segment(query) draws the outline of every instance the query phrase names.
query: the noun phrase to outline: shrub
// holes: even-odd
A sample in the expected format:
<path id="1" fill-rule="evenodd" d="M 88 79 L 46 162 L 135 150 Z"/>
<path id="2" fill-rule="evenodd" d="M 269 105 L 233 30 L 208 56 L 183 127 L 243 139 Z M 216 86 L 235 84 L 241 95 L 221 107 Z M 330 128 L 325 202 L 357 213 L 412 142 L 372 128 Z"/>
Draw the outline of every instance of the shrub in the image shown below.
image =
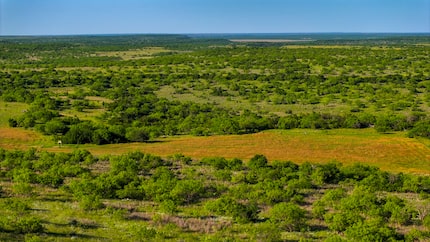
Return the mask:
<path id="1" fill-rule="evenodd" d="M 201 161 L 202 164 L 204 164 L 212 166 L 216 168 L 217 169 L 224 169 L 228 166 L 228 162 L 227 159 L 220 157 L 212 157 L 210 158 L 203 158 Z"/>
<path id="2" fill-rule="evenodd" d="M 63 143 L 72 144 L 80 144 L 91 143 L 92 141 L 94 128 L 91 123 L 87 122 L 82 122 L 82 123 L 71 125 L 69 130 L 67 132 L 63 137 Z"/>
<path id="3" fill-rule="evenodd" d="M 35 172 L 32 169 L 28 168 L 23 168 L 19 169 L 17 168 L 13 170 L 13 181 L 15 182 L 28 183 L 32 183 L 36 181 L 36 176 Z"/>
<path id="4" fill-rule="evenodd" d="M 363 219 L 360 215 L 354 212 L 350 211 L 344 211 L 346 212 L 327 213 L 324 215 L 324 219 L 326 223 L 330 229 L 335 231 L 340 232 L 344 231 L 351 226 L 357 223 L 362 221 Z"/>
<path id="5" fill-rule="evenodd" d="M 206 203 L 205 208 L 210 211 L 218 215 L 225 216 L 231 216 L 236 222 L 241 223 L 245 223 L 255 221 L 257 217 L 258 213 L 258 207 L 254 204 L 243 204 L 238 202 L 230 197 L 223 196 L 223 197 L 217 199 Z"/>
<path id="6" fill-rule="evenodd" d="M 145 194 L 143 190 L 140 186 L 140 182 L 136 181 L 133 181 L 125 185 L 123 189 L 119 190 L 116 191 L 116 195 L 117 197 L 122 199 L 123 198 L 138 199 L 140 200 L 145 198 Z"/>
<path id="7" fill-rule="evenodd" d="M 12 189 L 13 193 L 17 194 L 18 195 L 29 196 L 33 195 L 33 187 L 28 183 L 23 182 L 13 183 Z"/>
<path id="8" fill-rule="evenodd" d="M 178 210 L 176 203 L 172 200 L 168 199 L 169 200 L 162 201 L 160 204 L 160 210 L 167 213 L 172 214 L 176 213 Z"/>
<path id="9" fill-rule="evenodd" d="M 354 241 L 389 241 L 395 239 L 397 235 L 393 229 L 387 226 L 384 222 L 379 219 L 371 219 L 363 222 L 357 223 L 346 229 L 345 232 L 346 237 Z"/>
<path id="10" fill-rule="evenodd" d="M 59 172 L 52 169 L 51 169 L 46 172 L 43 173 L 37 177 L 37 179 L 40 184 L 47 185 L 53 187 L 58 187 L 63 184 L 64 179 L 63 178 L 60 174 L 57 173 Z M 58 167 L 57 168 L 58 170 Z"/>
<path id="11" fill-rule="evenodd" d="M 228 168 L 233 169 L 231 170 L 235 170 L 237 171 L 242 169 L 243 165 L 243 161 L 237 158 L 233 158 L 233 159 L 227 161 L 227 164 Z"/>
<path id="12" fill-rule="evenodd" d="M 330 162 L 330 163 L 317 166 L 317 167 L 312 174 L 312 179 L 314 183 L 318 185 L 322 185 L 326 183 L 336 184 L 337 183 L 342 179 L 342 175 L 339 168 L 341 164 L 337 162 Z"/>
<path id="13" fill-rule="evenodd" d="M 248 163 L 248 166 L 253 169 L 255 169 L 262 168 L 267 166 L 268 162 L 267 158 L 263 155 L 262 154 L 258 154 L 253 157 L 252 157 Z"/>
<path id="14" fill-rule="evenodd" d="M 149 133 L 146 128 L 142 128 L 132 127 L 127 129 L 125 137 L 130 141 L 135 142 L 144 142 L 148 141 L 150 137 Z"/>
<path id="15" fill-rule="evenodd" d="M 202 183 L 202 182 L 195 180 L 179 180 L 181 181 L 177 182 L 175 187 L 171 190 L 170 195 L 173 200 L 180 204 L 189 204 L 195 202 L 203 195 L 204 191 L 204 187 Z"/>
<path id="16" fill-rule="evenodd" d="M 17 220 L 18 221 L 14 224 L 14 228 L 15 232 L 20 233 L 39 233 L 44 232 L 44 228 L 42 224 L 40 219 L 32 216 L 28 216 L 30 217 L 23 217 Z"/>
<path id="17" fill-rule="evenodd" d="M 319 219 L 323 219 L 325 214 L 326 214 L 327 210 L 324 205 L 324 203 L 319 200 L 319 201 L 314 202 L 312 208 L 312 213 L 314 217 Z"/>
<path id="18" fill-rule="evenodd" d="M 430 237 L 430 232 L 422 231 L 415 228 L 412 228 L 405 236 L 405 241 L 409 242 L 424 241 Z"/>
<path id="19" fill-rule="evenodd" d="M 430 138 L 430 120 L 425 120 L 427 121 L 420 121 L 416 123 L 412 129 L 408 132 L 408 136 L 411 137 L 423 137 Z"/>
<path id="20" fill-rule="evenodd" d="M 356 181 L 360 181 L 373 174 L 375 174 L 379 172 L 379 168 L 359 163 L 355 163 L 354 165 L 345 167 L 342 168 L 342 172 L 346 179 L 347 178 L 352 179 Z"/>
<path id="21" fill-rule="evenodd" d="M 337 189 L 332 189 L 327 191 L 323 196 L 320 201 L 329 206 L 333 207 L 340 202 L 341 199 L 346 197 L 346 190 L 345 190 L 342 188 L 335 188 Z"/>
<path id="22" fill-rule="evenodd" d="M 298 231 L 305 227 L 306 225 L 305 210 L 301 208 L 297 205 L 293 203 L 288 203 L 282 202 L 274 205 L 270 211 L 270 221 L 275 224 L 288 231 Z"/>
<path id="23" fill-rule="evenodd" d="M 390 222 L 396 223 L 400 225 L 405 225 L 411 222 L 413 212 L 412 209 L 407 206 L 405 201 L 402 199 L 395 196 L 388 196 L 385 203 L 383 206 L 383 210 L 386 216 L 387 217 L 388 217 Z"/>
<path id="24" fill-rule="evenodd" d="M 31 208 L 26 201 L 21 199 L 15 198 L 9 198 L 5 199 L 2 205 L 3 205 L 3 208 L 13 211 L 14 213 L 21 214 L 21 215 L 24 214 L 29 213 L 29 212 Z"/>
<path id="25" fill-rule="evenodd" d="M 93 195 L 85 195 L 81 197 L 80 198 L 79 204 L 82 209 L 87 211 L 91 210 L 95 210 L 99 209 L 104 208 L 104 205 L 101 200 L 99 196 Z"/>
<path id="26" fill-rule="evenodd" d="M 261 223 L 259 224 L 255 224 L 248 232 L 250 235 L 250 240 L 253 241 L 271 241 L 269 242 L 283 241 L 282 238 L 282 231 L 280 228 L 269 223 Z"/>
<path id="27" fill-rule="evenodd" d="M 192 158 L 179 153 L 180 154 L 175 154 L 168 157 L 168 161 L 169 160 L 172 162 L 180 162 L 187 165 L 190 165 L 192 161 Z"/>
<path id="28" fill-rule="evenodd" d="M 157 231 L 156 230 L 152 228 L 148 228 L 144 226 L 137 226 L 137 225 L 130 228 L 130 232 L 134 238 L 133 241 L 151 241 L 155 239 L 157 235 Z"/>
<path id="29" fill-rule="evenodd" d="M 9 127 L 17 127 L 18 126 L 18 122 L 14 119 L 13 118 L 9 118 L 8 121 Z"/>

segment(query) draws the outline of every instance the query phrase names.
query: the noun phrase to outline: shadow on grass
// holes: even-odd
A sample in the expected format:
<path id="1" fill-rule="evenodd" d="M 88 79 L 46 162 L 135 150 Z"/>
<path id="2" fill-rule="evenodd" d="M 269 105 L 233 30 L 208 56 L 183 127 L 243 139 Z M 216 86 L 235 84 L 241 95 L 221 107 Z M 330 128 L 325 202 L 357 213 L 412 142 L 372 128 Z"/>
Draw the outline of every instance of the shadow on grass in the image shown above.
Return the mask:
<path id="1" fill-rule="evenodd" d="M 101 226 L 95 223 L 89 222 L 84 222 L 78 221 L 74 219 L 72 219 L 68 224 L 68 225 L 85 229 L 94 229 L 101 228 Z"/>
<path id="2" fill-rule="evenodd" d="M 128 221 L 129 220 L 142 221 L 151 221 L 152 219 L 152 218 L 149 214 L 141 212 L 134 212 L 127 216 Z"/>
<path id="3" fill-rule="evenodd" d="M 47 237 L 51 237 L 50 241 L 52 238 L 57 239 L 60 241 L 67 238 L 74 239 L 91 239 L 99 241 L 103 241 L 107 239 L 107 238 L 102 237 L 83 234 L 73 232 L 71 233 L 61 233 L 45 231 L 46 232 L 32 234 L 42 239 Z M 24 241 L 25 234 L 16 233 L 12 232 L 3 231 L 1 232 L 0 233 L 0 241 Z"/>
<path id="4" fill-rule="evenodd" d="M 151 144 L 156 143 L 166 143 L 170 141 L 160 140 L 148 140 L 150 141 L 146 141 L 142 143 L 147 143 Z"/>
<path id="5" fill-rule="evenodd" d="M 65 237 L 72 239 L 88 239 L 101 240 L 105 240 L 107 239 L 103 237 L 90 235 L 78 233 L 73 232 L 69 233 L 65 233 L 47 232 L 43 233 L 43 234 L 50 237 L 59 238 L 67 238 Z"/>
<path id="6" fill-rule="evenodd" d="M 47 221 L 44 221 L 45 224 L 49 224 L 60 227 L 72 227 L 84 229 L 95 229 L 102 228 L 102 226 L 92 222 L 85 222 L 79 221 L 75 219 L 73 219 L 68 222 L 69 223 L 55 223 Z"/>
<path id="7" fill-rule="evenodd" d="M 64 202 L 62 203 L 68 202 L 72 202 L 73 200 L 72 198 L 66 197 L 61 197 L 47 196 L 43 196 L 45 197 L 41 197 L 41 200 L 48 202 Z"/>

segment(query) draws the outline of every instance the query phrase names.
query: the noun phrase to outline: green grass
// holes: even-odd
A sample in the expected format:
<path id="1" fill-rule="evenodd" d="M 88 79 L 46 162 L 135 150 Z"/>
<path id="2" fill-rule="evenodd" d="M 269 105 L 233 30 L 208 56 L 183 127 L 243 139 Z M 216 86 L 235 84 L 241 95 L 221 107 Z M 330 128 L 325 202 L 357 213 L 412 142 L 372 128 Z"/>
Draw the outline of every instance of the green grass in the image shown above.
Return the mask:
<path id="1" fill-rule="evenodd" d="M 277 104 L 269 100 L 251 100 L 236 94 L 232 96 L 212 96 L 209 90 L 198 90 L 189 88 L 185 85 L 177 84 L 181 88 L 185 88 L 188 90 L 183 93 L 176 93 L 174 87 L 170 86 L 162 86 L 156 93 L 158 97 L 183 102 L 192 102 L 206 104 L 208 103 L 215 104 L 220 107 L 235 110 L 239 112 L 246 109 L 255 112 L 270 113 L 285 117 L 286 113 L 301 114 L 316 112 L 343 115 L 351 113 L 351 110 L 356 107 L 355 102 L 363 103 L 367 106 L 359 109 L 360 112 L 375 115 L 377 116 L 384 113 L 390 113 L 394 112 L 387 106 L 376 107 L 376 104 L 369 104 L 367 100 L 361 97 L 342 100 L 342 97 L 334 95 L 332 99 L 326 96 L 321 98 L 320 103 L 316 104 L 308 104 L 301 101 L 294 104 Z M 411 107 L 407 107 L 402 110 L 393 111 L 396 113 L 407 115 L 411 112 Z M 423 102 L 419 108 L 425 111 L 429 110 L 427 103 Z M 400 89 L 400 91 L 408 91 L 405 89 Z"/>
<path id="2" fill-rule="evenodd" d="M 0 127 L 8 127 L 8 120 L 11 118 L 15 118 L 20 116 L 28 109 L 29 105 L 24 103 L 12 102 L 8 102 L 0 101 Z"/>

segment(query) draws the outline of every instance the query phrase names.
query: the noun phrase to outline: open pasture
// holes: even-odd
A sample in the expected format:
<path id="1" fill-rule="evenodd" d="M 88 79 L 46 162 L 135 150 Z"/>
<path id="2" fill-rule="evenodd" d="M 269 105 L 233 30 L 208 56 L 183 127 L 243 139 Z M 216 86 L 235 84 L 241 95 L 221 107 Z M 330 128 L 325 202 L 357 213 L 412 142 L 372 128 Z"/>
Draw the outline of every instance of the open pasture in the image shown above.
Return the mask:
<path id="1" fill-rule="evenodd" d="M 246 160 L 250 159 L 256 154 L 263 154 L 270 160 L 291 161 L 298 163 L 308 162 L 316 163 L 336 160 L 346 165 L 350 165 L 359 162 L 379 167 L 384 170 L 395 172 L 430 174 L 430 147 L 416 139 L 405 138 L 405 133 L 379 134 L 371 128 L 364 130 L 309 130 L 267 131 L 259 133 L 246 135 L 233 135 L 202 137 L 185 136 L 164 138 L 152 143 L 117 144 L 102 146 L 81 146 L 95 154 L 118 153 L 118 154 L 134 150 L 165 156 L 181 153 L 194 158 L 213 157 L 240 158 Z"/>
<path id="2" fill-rule="evenodd" d="M 26 149 L 33 147 L 37 149 L 58 152 L 69 152 L 75 149 L 86 149 L 95 155 L 122 154 L 133 151 L 140 151 L 166 157 L 171 155 L 180 153 L 195 159 L 210 157 L 238 158 L 248 160 L 256 154 L 264 154 L 269 160 L 290 161 L 297 163 L 311 162 L 315 163 L 337 161 L 347 166 L 358 162 L 379 167 L 385 171 L 424 174 L 430 175 L 430 143 L 426 140 L 407 138 L 403 132 L 384 134 L 377 133 L 374 129 L 355 130 L 351 129 L 329 130 L 309 130 L 305 129 L 285 130 L 271 130 L 254 134 L 240 135 L 228 135 L 204 137 L 188 136 L 181 136 L 160 138 L 153 142 L 100 145 L 87 144 L 83 145 L 64 145 L 60 149 L 55 141 L 30 130 L 4 128 L 0 129 L 0 147 L 10 149 Z"/>

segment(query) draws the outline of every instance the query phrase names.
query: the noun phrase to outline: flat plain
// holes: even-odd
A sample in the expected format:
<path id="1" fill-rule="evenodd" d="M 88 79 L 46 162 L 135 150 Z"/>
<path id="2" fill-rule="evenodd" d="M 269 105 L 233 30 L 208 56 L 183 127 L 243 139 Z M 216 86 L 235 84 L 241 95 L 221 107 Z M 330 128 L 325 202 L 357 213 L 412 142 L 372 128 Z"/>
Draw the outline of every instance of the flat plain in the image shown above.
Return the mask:
<path id="1" fill-rule="evenodd" d="M 325 241 L 427 241 L 430 236 L 430 66 L 429 35 L 345 34 L 317 34 L 298 36 L 257 35 L 223 36 L 159 35 L 0 37 L 0 180 L 0 241 Z"/>
<path id="2" fill-rule="evenodd" d="M 353 129 L 327 130 L 296 129 L 292 130 L 271 130 L 253 134 L 239 135 L 229 135 L 202 137 L 190 136 L 165 137 L 146 143 L 132 143 L 99 145 L 83 144 L 79 145 L 65 144 L 60 148 L 54 140 L 30 130 L 4 128 L 0 128 L 0 147 L 10 149 L 20 149 L 24 150 L 32 147 L 37 149 L 53 152 L 70 152 L 76 149 L 85 149 L 96 155 L 101 156 L 111 154 L 119 155 L 134 151 L 140 151 L 165 157 L 177 154 L 181 154 L 198 159 L 209 157 L 239 158 L 247 161 L 256 154 L 262 154 L 272 161 L 290 161 L 300 164 L 305 162 L 318 163 L 326 163 L 332 161 L 338 161 L 347 166 L 356 163 L 362 163 L 378 167 L 387 171 L 430 175 L 430 142 L 425 139 L 415 139 L 407 138 L 404 132 L 395 132 L 387 134 L 381 134 L 372 129 L 357 130 Z"/>

